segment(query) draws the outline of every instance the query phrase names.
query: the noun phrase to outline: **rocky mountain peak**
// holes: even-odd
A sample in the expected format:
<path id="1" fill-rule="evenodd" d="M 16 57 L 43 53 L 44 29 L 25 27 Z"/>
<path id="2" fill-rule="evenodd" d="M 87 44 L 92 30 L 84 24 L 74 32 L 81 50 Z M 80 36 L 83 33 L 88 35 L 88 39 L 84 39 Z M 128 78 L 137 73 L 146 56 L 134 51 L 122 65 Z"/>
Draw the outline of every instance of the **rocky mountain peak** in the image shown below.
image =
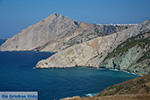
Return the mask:
<path id="1" fill-rule="evenodd" d="M 79 22 L 67 17 L 68 16 L 64 16 L 62 15 L 57 13 L 53 13 L 53 14 L 44 19 L 38 23 L 34 25 L 32 25 L 32 29 L 34 27 L 36 27 L 40 25 L 44 25 L 47 24 L 45 25 L 55 24 L 55 22 L 59 23 L 63 23 L 67 24 L 68 21 L 70 24 L 78 25 L 79 23 Z M 71 20 L 71 24 L 70 22 Z"/>
<path id="2" fill-rule="evenodd" d="M 143 32 L 144 29 L 144 32 L 148 32 L 150 29 L 150 19 L 149 19 L 145 21 L 140 24 L 139 23 L 139 28 L 140 32 Z"/>
<path id="3" fill-rule="evenodd" d="M 109 52 L 112 52 L 118 45 L 127 40 L 127 39 L 147 31 L 150 27 L 150 25 L 149 20 L 138 25 L 133 26 L 129 28 L 113 34 L 109 34 L 109 35 L 96 38 L 82 43 L 78 45 L 72 45 L 72 42 L 76 40 L 71 39 L 71 46 L 68 48 L 64 50 L 57 53 L 51 57 L 45 60 L 40 61 L 36 66 L 36 68 L 48 68 L 55 67 L 59 68 L 77 66 L 77 65 L 80 66 L 95 67 L 99 67 L 99 64 L 102 62 Z M 108 28 L 107 31 L 102 31 L 107 33 L 107 32 L 111 33 L 110 29 L 116 29 L 116 27 L 110 28 L 111 27 L 106 27 Z M 96 26 L 95 31 L 98 35 L 99 31 L 98 28 Z M 84 27 L 85 27 L 89 26 L 85 24 Z M 85 37 L 84 35 L 83 39 Z M 111 24 L 110 26 L 112 27 Z M 80 36 L 82 35 L 81 33 Z M 104 29 L 106 29 L 105 27 Z M 79 41 L 79 38 L 78 39 Z"/>
<path id="4" fill-rule="evenodd" d="M 52 52 L 63 50 L 76 44 L 82 43 L 98 37 L 100 37 L 111 34 L 115 33 L 115 32 L 123 30 L 128 28 L 132 26 L 130 25 L 119 26 L 109 25 L 107 26 L 103 25 L 99 25 L 93 24 L 77 21 L 62 15 L 55 13 L 53 13 L 53 14 L 49 16 L 41 21 L 34 25 L 29 26 L 27 29 L 22 30 L 22 31 L 6 41 L 1 47 L 0 45 L 0 51 L 20 51 L 29 50 L 48 51 L 54 51 Z"/>
<path id="5" fill-rule="evenodd" d="M 22 31 L 11 38 L 5 43 L 0 47 L 0 50 L 3 51 L 9 51 L 13 50 L 17 51 L 24 50 L 35 50 L 37 48 L 42 47 L 53 42 L 59 38 L 59 39 L 64 37 L 68 34 L 70 34 L 76 30 L 80 26 L 80 22 L 74 20 L 62 15 L 55 13 L 51 15 L 34 25 L 29 26 L 27 29 L 22 30 Z M 28 40 L 25 39 L 24 37 L 28 38 Z M 24 42 L 27 41 L 28 41 L 29 42 Z"/>
<path id="6" fill-rule="evenodd" d="M 54 13 L 51 15 L 58 16 L 61 14 L 55 13 Z"/>
<path id="7" fill-rule="evenodd" d="M 59 17 L 63 17 L 65 16 L 55 13 L 53 13 L 53 14 L 49 16 L 46 18 L 44 19 L 48 19 L 51 20 L 55 19 Z"/>

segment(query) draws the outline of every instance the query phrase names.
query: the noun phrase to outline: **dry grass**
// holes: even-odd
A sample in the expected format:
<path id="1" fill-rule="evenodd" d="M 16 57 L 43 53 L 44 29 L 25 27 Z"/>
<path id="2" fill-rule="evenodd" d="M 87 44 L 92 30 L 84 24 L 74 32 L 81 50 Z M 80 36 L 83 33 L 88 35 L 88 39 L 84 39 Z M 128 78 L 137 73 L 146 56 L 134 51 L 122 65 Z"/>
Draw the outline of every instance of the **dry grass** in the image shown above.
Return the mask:
<path id="1" fill-rule="evenodd" d="M 131 80 L 118 84 L 112 86 L 107 88 L 100 93 L 96 96 L 92 98 L 90 97 L 81 97 L 77 96 L 72 98 L 66 98 L 61 100 L 150 100 L 150 74 L 148 75 L 144 75 L 146 76 L 141 77 Z"/>

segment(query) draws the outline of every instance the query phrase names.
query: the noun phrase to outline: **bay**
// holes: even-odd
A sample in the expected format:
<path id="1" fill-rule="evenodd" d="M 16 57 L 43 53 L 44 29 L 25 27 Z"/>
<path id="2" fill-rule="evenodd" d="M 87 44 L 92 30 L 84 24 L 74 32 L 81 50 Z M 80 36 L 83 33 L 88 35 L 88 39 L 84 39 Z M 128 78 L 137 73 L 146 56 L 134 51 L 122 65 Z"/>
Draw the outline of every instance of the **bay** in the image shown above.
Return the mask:
<path id="1" fill-rule="evenodd" d="M 39 100 L 57 100 L 61 98 L 74 96 L 78 95 L 79 96 L 84 96 L 87 94 L 93 94 L 97 93 L 101 91 L 105 88 L 114 84 L 115 84 L 128 80 L 138 77 L 137 75 L 129 74 L 124 72 L 101 69 L 97 69 L 80 67 L 61 69 L 34 69 L 35 66 L 38 61 L 46 58 L 54 54 L 55 53 L 47 52 L 23 51 L 25 52 L 0 52 L 0 91 L 38 91 L 38 96 Z M 2 39 L 0 42 L 3 43 Z"/>

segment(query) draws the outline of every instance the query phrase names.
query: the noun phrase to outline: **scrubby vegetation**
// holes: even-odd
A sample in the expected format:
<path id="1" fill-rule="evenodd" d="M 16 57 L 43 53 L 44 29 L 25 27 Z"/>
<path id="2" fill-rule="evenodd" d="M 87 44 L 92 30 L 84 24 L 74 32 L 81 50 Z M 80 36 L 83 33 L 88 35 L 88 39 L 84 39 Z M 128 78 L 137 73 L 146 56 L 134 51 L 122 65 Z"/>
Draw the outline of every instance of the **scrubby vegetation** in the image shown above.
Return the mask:
<path id="1" fill-rule="evenodd" d="M 124 54 L 124 53 L 130 49 L 131 48 L 137 45 L 138 46 L 139 46 L 144 49 L 144 48 L 148 48 L 150 45 L 150 36 L 146 37 L 147 38 L 143 37 L 147 34 L 150 34 L 150 32 L 145 32 L 147 33 L 143 33 L 133 37 L 129 38 L 124 42 L 122 43 L 115 49 L 110 53 L 109 53 L 105 59 L 113 57 Z M 147 51 L 144 56 L 140 59 L 144 59 L 145 57 L 148 58 L 150 57 L 149 54 L 150 55 L 149 53 L 150 51 Z M 149 55 L 146 54 L 148 53 Z"/>
<path id="2" fill-rule="evenodd" d="M 76 44 L 79 44 L 93 39 L 98 37 L 106 35 L 104 33 L 100 33 L 99 29 L 97 28 L 95 28 L 91 33 L 85 34 L 83 33 L 79 34 L 76 36 L 72 38 L 66 42 L 64 42 L 64 45 L 68 45 L 65 49 L 72 46 Z M 84 32 L 85 32 L 85 31 L 84 30 Z"/>
<path id="3" fill-rule="evenodd" d="M 149 50 L 147 51 L 146 51 L 144 55 L 137 60 L 137 63 L 144 61 L 146 59 L 150 59 L 150 50 Z"/>
<path id="4" fill-rule="evenodd" d="M 150 93 L 150 75 L 146 75 L 146 76 L 141 77 L 131 80 L 115 85 L 107 88 L 97 95 L 97 97 L 109 95 L 113 95 L 120 94 L 118 95 L 125 94 L 135 94 L 146 93 Z"/>
<path id="5" fill-rule="evenodd" d="M 121 31 L 129 27 L 132 27 L 127 25 L 123 26 L 125 25 L 118 26 L 120 25 L 112 26 L 114 25 L 104 25 L 102 29 L 99 29 L 101 28 L 95 25 L 93 29 L 91 31 L 83 30 L 83 32 L 74 37 L 69 40 L 65 42 L 64 41 L 64 45 L 67 45 L 67 47 L 63 49 L 65 49 L 70 47 L 76 44 L 79 44 L 93 39 L 98 37 L 102 37 L 106 35 L 108 35 L 114 33 L 118 31 Z"/>
<path id="6" fill-rule="evenodd" d="M 93 30 L 97 33 L 99 33 L 99 29 L 97 28 L 96 28 Z"/>
<path id="7" fill-rule="evenodd" d="M 93 97 L 81 97 L 77 96 L 70 98 L 60 99 L 63 100 L 149 100 L 150 96 L 150 75 L 148 75 L 134 79 L 118 84 L 111 86 L 105 89 L 100 93 L 97 95 Z"/>

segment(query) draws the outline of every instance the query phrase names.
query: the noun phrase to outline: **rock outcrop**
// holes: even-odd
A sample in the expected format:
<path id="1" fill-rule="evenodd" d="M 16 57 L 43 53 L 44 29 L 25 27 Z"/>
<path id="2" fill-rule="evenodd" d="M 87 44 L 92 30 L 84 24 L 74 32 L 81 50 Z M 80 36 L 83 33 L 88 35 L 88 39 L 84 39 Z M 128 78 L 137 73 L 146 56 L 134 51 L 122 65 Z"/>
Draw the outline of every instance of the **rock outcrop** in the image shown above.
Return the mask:
<path id="1" fill-rule="evenodd" d="M 30 26 L 11 38 L 6 41 L 1 47 L 0 45 L 0 51 L 24 51 L 29 50 L 48 51 L 54 52 L 58 51 L 63 50 L 74 45 L 75 44 L 79 44 L 88 41 L 97 37 L 108 35 L 125 29 L 130 27 L 134 25 L 100 25 L 92 24 L 76 21 L 65 16 L 54 13 L 50 16 L 46 18 L 38 23 L 34 25 Z"/>
<path id="2" fill-rule="evenodd" d="M 36 68 L 49 68 L 53 67 L 58 68 L 70 67 L 81 66 L 89 66 L 89 67 L 91 66 L 98 67 L 99 62 L 99 58 L 97 61 L 97 57 L 98 59 L 103 53 L 105 51 L 112 45 L 115 40 L 114 39 L 116 35 L 117 34 L 114 34 L 110 36 L 100 37 L 89 41 L 81 44 L 75 45 L 71 47 L 59 52 L 55 54 L 49 58 L 45 60 L 40 61 L 36 66 Z M 91 63 L 91 61 L 93 61 L 96 63 Z"/>
<path id="3" fill-rule="evenodd" d="M 75 45 L 57 53 L 49 58 L 45 60 L 40 61 L 36 66 L 36 68 L 49 68 L 54 67 L 61 68 L 66 67 L 83 66 L 95 67 L 99 67 L 99 64 L 102 62 L 109 52 L 111 52 L 120 44 L 125 41 L 129 38 L 133 36 L 135 36 L 142 33 L 147 32 L 150 30 L 150 20 L 148 20 L 138 25 L 133 26 L 125 30 L 109 35 L 101 37 L 96 38 L 91 40 L 87 42 L 85 42 L 81 44 Z"/>
<path id="4" fill-rule="evenodd" d="M 73 32 L 78 28 L 81 23 L 77 21 L 71 19 L 67 17 L 66 17 L 55 13 L 50 16 L 46 18 L 38 23 L 34 25 L 30 26 L 26 29 L 25 29 L 16 35 L 9 39 L 0 47 L 0 51 L 20 51 L 25 50 L 23 51 L 30 50 L 40 50 L 44 49 L 46 51 L 54 51 L 59 49 L 56 47 L 57 43 L 52 44 L 50 48 L 46 48 L 46 46 L 57 40 L 57 42 L 60 41 L 56 39 L 60 39 L 66 35 L 69 31 L 70 33 L 69 35 L 73 35 L 71 33 Z"/>
<path id="5" fill-rule="evenodd" d="M 129 38 L 134 37 L 145 32 L 145 33 L 150 31 L 150 20 L 145 21 L 138 25 L 99 25 L 86 23 L 73 20 L 65 16 L 54 13 L 40 22 L 25 29 L 16 35 L 9 39 L 4 43 L 0 47 L 0 51 L 23 51 L 30 50 L 47 51 L 58 52 L 46 60 L 39 61 L 35 68 L 50 68 L 55 67 L 59 68 L 68 67 L 82 66 L 93 67 L 101 67 L 111 69 L 125 70 L 128 71 L 143 75 L 149 73 L 149 59 L 146 59 L 139 63 L 135 62 L 142 57 L 149 54 L 149 49 L 147 49 L 149 46 L 146 49 L 136 45 L 131 48 L 127 49 L 123 55 L 118 54 L 118 55 L 108 58 L 109 55 L 114 52 L 113 50 L 119 46 L 117 45 L 125 46 L 120 44 L 124 42 Z M 139 67 L 144 66 L 146 67 Z M 148 39 L 150 38 L 145 38 Z"/>
<path id="6" fill-rule="evenodd" d="M 100 67 L 110 69 L 116 69 L 126 71 L 133 73 L 135 73 L 141 75 L 146 75 L 150 73 L 150 31 L 149 31 L 127 39 L 126 41 L 121 44 L 115 49 L 114 48 L 113 52 L 109 53 L 105 59 L 100 65 Z"/>

